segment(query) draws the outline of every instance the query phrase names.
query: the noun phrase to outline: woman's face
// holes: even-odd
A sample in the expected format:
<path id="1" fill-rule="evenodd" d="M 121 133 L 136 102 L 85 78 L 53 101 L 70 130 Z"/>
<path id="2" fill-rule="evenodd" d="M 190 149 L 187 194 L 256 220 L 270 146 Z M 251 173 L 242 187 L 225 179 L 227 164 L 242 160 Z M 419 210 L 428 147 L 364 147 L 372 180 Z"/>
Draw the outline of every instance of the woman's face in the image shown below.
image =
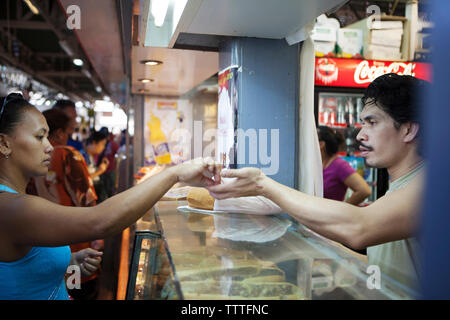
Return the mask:
<path id="1" fill-rule="evenodd" d="M 87 148 L 87 151 L 93 156 L 101 154 L 105 147 L 107 141 L 108 140 L 104 139 L 97 142 L 93 141 Z"/>
<path id="2" fill-rule="evenodd" d="M 45 117 L 35 108 L 30 108 L 22 114 L 22 121 L 16 127 L 12 133 L 8 135 L 7 139 L 10 151 L 9 158 L 25 176 L 31 177 L 45 175 L 48 171 L 48 166 L 50 165 L 51 153 L 53 149 L 48 139 L 48 133 L 49 129 Z"/>

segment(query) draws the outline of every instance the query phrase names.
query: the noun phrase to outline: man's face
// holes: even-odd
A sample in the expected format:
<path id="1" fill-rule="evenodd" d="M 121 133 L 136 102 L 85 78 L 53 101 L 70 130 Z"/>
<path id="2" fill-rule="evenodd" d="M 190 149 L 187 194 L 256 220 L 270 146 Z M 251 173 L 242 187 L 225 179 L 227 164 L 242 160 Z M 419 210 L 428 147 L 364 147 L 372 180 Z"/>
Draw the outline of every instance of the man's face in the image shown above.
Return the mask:
<path id="1" fill-rule="evenodd" d="M 68 125 L 67 132 L 70 138 L 71 137 L 74 132 L 77 124 L 76 119 L 77 115 L 76 110 L 74 107 L 67 107 L 62 110 L 66 113 L 65 114 L 70 118 L 70 121 Z"/>
<path id="2" fill-rule="evenodd" d="M 394 127 L 394 119 L 374 104 L 370 102 L 368 102 L 361 113 L 362 128 L 356 137 L 360 144 L 360 149 L 362 152 L 362 156 L 366 158 L 366 163 L 370 166 L 380 168 L 388 168 L 396 164 L 401 157 L 404 150 L 405 143 L 403 141 L 399 130 Z"/>

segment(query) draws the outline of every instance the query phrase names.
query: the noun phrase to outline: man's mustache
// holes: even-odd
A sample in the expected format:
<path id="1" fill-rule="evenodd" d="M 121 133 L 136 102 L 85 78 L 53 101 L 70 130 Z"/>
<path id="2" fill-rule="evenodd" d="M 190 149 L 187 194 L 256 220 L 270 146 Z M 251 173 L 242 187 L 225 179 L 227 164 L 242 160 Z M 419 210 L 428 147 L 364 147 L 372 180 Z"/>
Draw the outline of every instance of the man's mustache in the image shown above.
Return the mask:
<path id="1" fill-rule="evenodd" d="M 373 148 L 362 143 L 359 143 L 359 146 L 364 148 L 368 150 L 366 151 L 373 151 Z"/>

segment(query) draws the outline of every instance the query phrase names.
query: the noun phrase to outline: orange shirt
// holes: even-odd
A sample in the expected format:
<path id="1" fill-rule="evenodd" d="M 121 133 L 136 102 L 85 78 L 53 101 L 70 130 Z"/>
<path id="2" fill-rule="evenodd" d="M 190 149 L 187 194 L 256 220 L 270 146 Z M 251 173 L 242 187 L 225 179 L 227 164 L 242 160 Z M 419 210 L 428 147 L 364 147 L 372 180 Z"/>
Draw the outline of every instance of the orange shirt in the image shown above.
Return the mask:
<path id="1" fill-rule="evenodd" d="M 39 177 L 34 179 L 34 185 L 36 194 L 53 202 L 66 206 L 71 206 L 84 207 L 96 205 L 97 197 L 92 179 L 89 174 L 85 160 L 81 153 L 72 147 L 68 146 L 55 146 L 53 151 L 48 173 L 45 177 Z M 83 249 L 91 247 L 91 242 L 86 242 L 77 244 L 71 245 L 71 251 L 76 252 Z M 89 278 L 89 280 L 95 278 L 96 274 Z"/>

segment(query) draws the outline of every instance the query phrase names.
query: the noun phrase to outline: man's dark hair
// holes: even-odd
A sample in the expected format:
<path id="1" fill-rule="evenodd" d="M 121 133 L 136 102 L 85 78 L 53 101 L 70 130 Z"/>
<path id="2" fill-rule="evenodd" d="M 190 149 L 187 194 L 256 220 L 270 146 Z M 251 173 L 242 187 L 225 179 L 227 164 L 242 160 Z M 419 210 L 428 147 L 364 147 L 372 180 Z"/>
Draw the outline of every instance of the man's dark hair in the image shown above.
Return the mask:
<path id="1" fill-rule="evenodd" d="M 378 77 L 370 84 L 366 90 L 362 101 L 365 106 L 372 103 L 391 116 L 394 121 L 394 126 L 398 129 L 401 124 L 409 122 L 419 123 L 420 113 L 418 106 L 420 103 L 420 95 L 429 82 L 407 75 L 399 75 L 394 73 L 390 73 Z"/>
<path id="2" fill-rule="evenodd" d="M 343 134 L 330 128 L 326 126 L 319 126 L 317 130 L 318 135 L 318 139 L 319 141 L 323 141 L 325 142 L 325 146 L 326 152 L 329 156 L 332 156 L 338 152 L 339 148 L 339 147 L 345 140 Z"/>
<path id="3" fill-rule="evenodd" d="M 54 109 L 60 109 L 62 110 L 66 108 L 67 107 L 75 108 L 76 107 L 74 102 L 70 100 L 66 100 L 62 99 L 63 100 L 57 100 L 53 106 Z"/>
<path id="4" fill-rule="evenodd" d="M 66 130 L 71 120 L 62 110 L 56 109 L 51 109 L 44 111 L 43 114 L 46 119 L 47 123 L 49 127 L 49 136 L 50 136 L 55 133 L 58 129 Z"/>

